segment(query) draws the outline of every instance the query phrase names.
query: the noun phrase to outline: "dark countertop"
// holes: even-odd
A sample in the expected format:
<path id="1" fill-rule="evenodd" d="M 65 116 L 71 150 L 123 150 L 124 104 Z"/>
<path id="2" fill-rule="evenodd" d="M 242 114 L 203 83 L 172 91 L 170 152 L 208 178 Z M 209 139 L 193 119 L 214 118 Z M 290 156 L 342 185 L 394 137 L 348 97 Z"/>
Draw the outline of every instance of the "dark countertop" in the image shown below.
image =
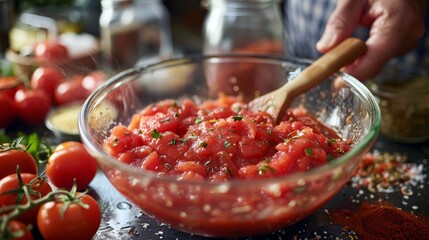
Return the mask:
<path id="1" fill-rule="evenodd" d="M 405 194 L 398 189 L 391 192 L 372 192 L 365 188 L 358 189 L 350 184 L 346 185 L 333 199 L 311 216 L 293 225 L 268 235 L 255 237 L 243 238 L 243 240 L 282 239 L 356 239 L 356 235 L 340 226 L 331 222 L 329 216 L 331 210 L 339 208 L 354 208 L 364 201 L 373 202 L 387 202 L 405 211 L 414 213 L 429 218 L 429 180 L 426 176 L 429 170 L 429 146 L 428 142 L 417 144 L 403 144 L 390 141 L 380 136 L 371 151 L 395 153 L 408 156 L 409 163 L 423 168 L 421 178 L 414 184 L 409 184 L 408 189 L 413 194 Z M 99 230 L 94 239 L 143 239 L 147 240 L 154 239 L 186 239 L 195 240 L 214 239 L 194 235 L 178 231 L 165 224 L 156 221 L 145 215 L 116 191 L 101 171 L 91 183 L 92 194 L 96 194 L 103 209 L 102 223 Z"/>

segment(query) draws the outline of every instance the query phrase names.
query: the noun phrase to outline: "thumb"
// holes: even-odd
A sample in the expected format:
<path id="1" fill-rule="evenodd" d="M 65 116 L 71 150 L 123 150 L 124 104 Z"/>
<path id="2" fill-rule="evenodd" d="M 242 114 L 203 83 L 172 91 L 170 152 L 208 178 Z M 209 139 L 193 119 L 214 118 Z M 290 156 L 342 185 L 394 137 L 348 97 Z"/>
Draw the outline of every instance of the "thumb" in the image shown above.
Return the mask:
<path id="1" fill-rule="evenodd" d="M 323 34 L 321 38 L 316 45 L 317 50 L 323 53 L 328 51 L 346 38 L 351 36 L 356 28 L 364 11 L 365 7 L 365 1 L 347 0 L 343 0 L 341 1 L 337 1 L 336 7 L 330 16 L 328 20 Z"/>

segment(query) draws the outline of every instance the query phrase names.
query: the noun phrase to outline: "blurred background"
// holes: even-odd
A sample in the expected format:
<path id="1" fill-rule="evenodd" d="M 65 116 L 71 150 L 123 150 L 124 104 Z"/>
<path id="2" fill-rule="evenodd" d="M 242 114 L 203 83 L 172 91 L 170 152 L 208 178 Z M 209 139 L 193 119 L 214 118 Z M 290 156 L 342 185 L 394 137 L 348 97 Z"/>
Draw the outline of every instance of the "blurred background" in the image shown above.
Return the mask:
<path id="1" fill-rule="evenodd" d="M 79 33 L 87 33 L 99 38 L 100 36 L 100 24 L 99 19 L 102 12 L 101 1 L 93 0 L 0 0 L 1 7 L 0 11 L 1 37 L 1 50 L 3 54 L 9 46 L 16 44 L 9 40 L 16 37 L 10 35 L 12 29 L 12 34 L 16 33 L 16 28 L 23 28 L 22 24 L 18 22 L 22 13 L 29 13 L 44 16 L 54 19 L 58 25 L 60 34 L 68 32 Z M 172 42 L 175 49 L 179 49 L 184 52 L 200 52 L 202 44 L 202 37 L 201 32 L 204 19 L 206 13 L 206 9 L 201 7 L 200 0 L 188 0 L 184 1 L 168 0 L 160 1 L 166 8 L 170 18 Z M 27 26 L 28 28 L 40 25 L 40 23 L 32 22 L 34 26 Z"/>

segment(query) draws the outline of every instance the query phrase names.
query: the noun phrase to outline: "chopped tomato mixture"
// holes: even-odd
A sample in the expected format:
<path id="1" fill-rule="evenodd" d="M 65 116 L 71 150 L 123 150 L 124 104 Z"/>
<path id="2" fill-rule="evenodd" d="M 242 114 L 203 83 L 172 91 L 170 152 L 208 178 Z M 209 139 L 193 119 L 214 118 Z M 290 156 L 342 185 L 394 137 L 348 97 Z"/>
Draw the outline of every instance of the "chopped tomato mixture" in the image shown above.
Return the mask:
<path id="1" fill-rule="evenodd" d="M 253 112 L 249 110 L 247 105 L 237 97 L 221 96 L 217 99 L 204 101 L 189 99 L 179 100 L 166 100 L 149 105 L 139 113 L 134 115 L 128 126 L 119 125 L 111 129 L 111 135 L 106 139 L 105 146 L 109 154 L 120 161 L 135 167 L 163 174 L 175 175 L 179 179 L 205 179 L 209 181 L 224 181 L 230 179 L 241 179 L 269 177 L 307 170 L 326 164 L 331 160 L 342 155 L 350 149 L 351 141 L 344 141 L 337 136 L 334 131 L 324 126 L 306 112 L 304 108 L 289 109 L 281 123 L 277 125 L 271 116 L 263 112 Z"/>

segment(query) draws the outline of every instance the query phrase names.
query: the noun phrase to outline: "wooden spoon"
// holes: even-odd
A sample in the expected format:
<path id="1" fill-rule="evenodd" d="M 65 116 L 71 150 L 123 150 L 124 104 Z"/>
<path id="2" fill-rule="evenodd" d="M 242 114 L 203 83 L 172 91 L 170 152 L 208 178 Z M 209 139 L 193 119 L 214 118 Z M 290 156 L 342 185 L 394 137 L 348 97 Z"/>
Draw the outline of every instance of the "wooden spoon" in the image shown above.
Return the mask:
<path id="1" fill-rule="evenodd" d="M 319 58 L 306 68 L 297 76 L 291 81 L 286 83 L 281 87 L 273 91 L 256 98 L 249 103 L 249 106 L 252 111 L 265 111 L 274 117 L 277 123 L 281 120 L 285 111 L 293 100 L 299 95 L 318 85 L 328 78 L 342 67 L 351 63 L 364 53 L 366 52 L 366 45 L 362 40 L 355 38 L 348 38 L 331 50 Z"/>

